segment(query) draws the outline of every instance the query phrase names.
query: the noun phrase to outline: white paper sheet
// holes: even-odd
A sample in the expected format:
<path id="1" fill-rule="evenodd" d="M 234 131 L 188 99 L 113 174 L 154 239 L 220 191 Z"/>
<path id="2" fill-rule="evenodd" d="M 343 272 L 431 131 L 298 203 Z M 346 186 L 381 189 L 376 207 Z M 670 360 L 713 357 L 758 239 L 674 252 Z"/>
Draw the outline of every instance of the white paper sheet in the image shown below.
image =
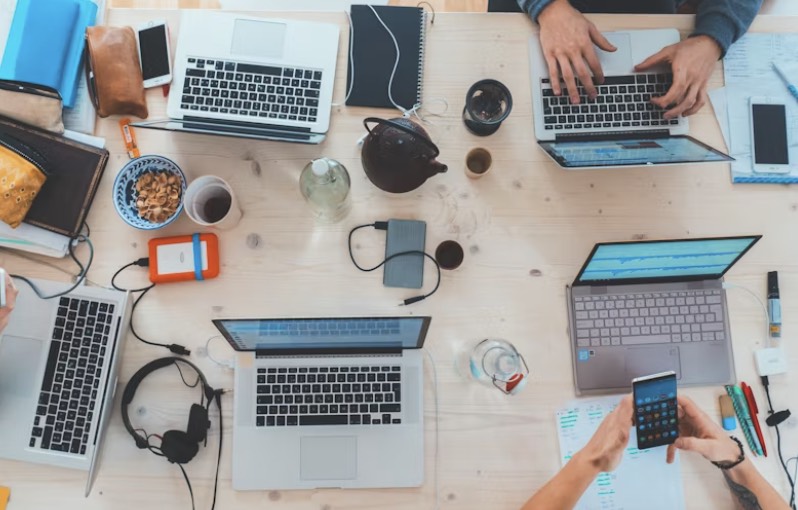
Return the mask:
<path id="1" fill-rule="evenodd" d="M 629 444 L 624 453 L 622 462 L 614 472 L 600 474 L 585 492 L 575 508 L 579 510 L 623 510 L 635 508 L 655 508 L 678 510 L 685 508 L 678 454 L 673 465 L 665 462 L 665 446 L 640 451 L 636 447 L 636 432 L 632 427 Z M 587 443 L 601 422 L 618 404 L 620 397 L 615 396 L 586 400 L 573 400 L 556 414 L 562 465 L 566 464 L 575 453 Z M 656 501 L 656 507 L 650 505 Z"/>

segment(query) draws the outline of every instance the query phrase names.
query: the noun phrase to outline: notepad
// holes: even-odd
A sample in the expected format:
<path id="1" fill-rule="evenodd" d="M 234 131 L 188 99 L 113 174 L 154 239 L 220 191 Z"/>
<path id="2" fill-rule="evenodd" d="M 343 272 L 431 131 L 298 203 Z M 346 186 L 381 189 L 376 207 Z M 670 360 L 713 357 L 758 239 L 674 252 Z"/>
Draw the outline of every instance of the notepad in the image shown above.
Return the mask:
<path id="1" fill-rule="evenodd" d="M 632 428 L 628 444 L 619 467 L 613 472 L 600 474 L 584 493 L 575 508 L 581 510 L 621 510 L 645 507 L 647 501 L 657 501 L 657 507 L 673 510 L 685 509 L 685 505 L 678 453 L 673 464 L 666 464 L 665 446 L 643 450 L 636 449 L 636 430 Z M 589 440 L 602 421 L 618 404 L 620 397 L 615 396 L 586 400 L 573 400 L 557 412 L 556 417 L 562 463 L 563 467 Z"/>
<path id="2" fill-rule="evenodd" d="M 400 51 L 400 57 L 391 87 L 392 102 L 388 92 L 390 79 L 396 60 L 396 47 L 391 36 L 368 5 L 351 5 L 352 30 L 351 53 L 347 77 L 347 90 L 351 89 L 346 105 L 395 108 L 394 102 L 406 110 L 412 109 L 415 105 L 421 102 L 426 19 L 425 10 L 416 7 L 372 6 L 376 12 L 395 37 Z"/>
<path id="3" fill-rule="evenodd" d="M 61 94 L 64 106 L 69 107 L 74 105 L 79 79 L 81 74 L 85 32 L 86 27 L 93 25 L 97 14 L 97 5 L 89 0 L 18 0 L 0 67 L 0 78 L 29 82 L 54 87 Z"/>

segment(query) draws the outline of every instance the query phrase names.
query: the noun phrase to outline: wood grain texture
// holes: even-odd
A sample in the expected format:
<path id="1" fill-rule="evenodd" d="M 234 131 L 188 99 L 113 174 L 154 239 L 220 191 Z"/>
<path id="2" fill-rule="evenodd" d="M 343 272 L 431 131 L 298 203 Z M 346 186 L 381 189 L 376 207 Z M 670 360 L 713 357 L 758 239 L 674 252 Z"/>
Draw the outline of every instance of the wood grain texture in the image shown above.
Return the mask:
<path id="1" fill-rule="evenodd" d="M 426 471 L 424 487 L 404 490 L 234 492 L 231 488 L 231 398 L 225 399 L 225 447 L 222 459 L 218 508 L 351 509 L 434 509 L 435 441 L 439 441 L 440 509 L 516 509 L 560 467 L 554 412 L 574 395 L 564 293 L 595 242 L 601 241 L 763 233 L 765 238 L 727 275 L 730 281 L 748 286 L 762 296 L 767 270 L 779 270 L 784 301 L 784 345 L 792 367 L 798 363 L 798 350 L 789 342 L 798 327 L 798 301 L 790 297 L 798 286 L 798 243 L 792 229 L 798 215 L 798 192 L 786 186 L 732 186 L 727 164 L 651 169 L 569 172 L 559 169 L 534 145 L 527 43 L 535 28 L 523 14 L 440 14 L 428 32 L 424 98 L 430 110 L 441 111 L 441 98 L 449 102 L 448 110 L 425 125 L 450 169 L 413 192 L 398 196 L 379 191 L 367 180 L 361 168 L 357 144 L 365 116 L 397 117 L 391 110 L 335 107 L 328 139 L 322 145 L 310 146 L 136 130 L 141 153 L 161 154 L 176 161 L 190 178 L 212 173 L 227 179 L 238 194 L 245 215 L 237 229 L 221 233 L 222 277 L 207 282 L 161 285 L 146 296 L 136 314 L 137 330 L 147 338 L 188 345 L 213 386 L 232 387 L 232 373 L 209 362 L 200 349 L 214 333 L 211 317 L 428 314 L 434 316 L 427 346 L 437 365 L 440 410 L 436 410 L 430 371 L 426 383 Z M 178 468 L 134 446 L 115 410 L 106 439 L 102 467 L 91 497 L 83 499 L 84 473 L 0 460 L 0 480 L 13 489 L 13 508 L 128 509 L 189 507 L 187 490 Z M 383 288 L 379 275 L 359 273 L 351 265 L 346 250 L 346 235 L 352 225 L 390 218 L 412 218 L 427 221 L 427 248 L 451 238 L 465 246 L 466 260 L 459 270 L 444 273 L 441 288 L 433 298 L 403 310 L 395 305 L 414 292 Z M 97 134 L 106 137 L 111 157 L 89 220 L 98 254 L 89 278 L 106 286 L 117 267 L 144 255 L 149 234 L 131 229 L 113 212 L 110 193 L 114 176 L 127 161 L 116 118 L 98 120 Z M 528 361 L 532 380 L 524 392 L 513 398 L 459 378 L 453 360 L 463 348 L 487 336 L 509 339 Z M 337 225 L 317 225 L 300 196 L 297 179 L 306 162 L 323 154 L 345 163 L 352 177 L 353 210 L 347 219 Z M 152 432 L 184 427 L 192 395 L 174 373 L 165 372 L 144 383 L 132 405 L 133 415 Z M 490 76 L 507 84 L 515 97 L 513 112 L 494 136 L 480 139 L 467 133 L 459 116 L 468 85 Z M 742 292 L 730 291 L 729 304 L 738 379 L 754 383 L 753 350 L 762 346 L 763 317 L 758 305 Z M 681 465 L 688 509 L 730 508 L 731 502 L 719 471 L 701 459 L 686 454 Z M 188 467 L 199 509 L 209 507 L 219 430 L 214 416 L 209 444 Z M 676 27 L 687 32 L 694 21 L 689 16 L 604 16 L 591 17 L 601 29 Z M 178 11 L 110 10 L 108 24 L 129 25 L 157 17 L 168 18 L 174 39 L 179 31 Z M 345 95 L 347 19 L 341 14 L 285 14 L 341 24 L 342 32 L 334 98 Z M 120 385 L 145 363 L 166 353 L 127 338 Z M 3 250 L 0 264 L 15 273 L 65 280 L 63 273 Z M 477 181 L 469 180 L 463 172 L 465 153 L 480 145 L 493 153 L 492 173 Z M 722 139 L 709 106 L 690 119 L 692 135 L 721 148 Z M 365 264 L 381 260 L 385 235 L 365 231 L 356 241 L 355 253 Z M 798 394 L 789 390 L 798 380 L 794 373 L 774 379 L 773 394 L 777 407 L 798 407 Z M 716 419 L 721 388 L 684 389 Z M 784 495 L 787 487 L 775 455 L 754 462 Z M 796 18 L 758 18 L 753 31 L 795 31 Z M 156 89 L 148 91 L 151 119 L 164 116 L 166 101 Z M 188 234 L 197 230 L 185 216 L 156 235 Z M 795 423 L 784 428 L 784 452 L 791 456 L 798 446 Z M 132 270 L 120 283 L 139 286 L 147 278 L 143 270 Z M 210 344 L 215 358 L 230 358 L 231 350 L 220 341 Z M 723 84 L 720 63 L 711 84 Z M 254 249 L 247 244 L 250 235 L 261 241 Z M 766 429 L 768 446 L 775 447 L 775 437 Z M 760 403 L 765 401 L 759 385 L 753 383 Z M 68 261 L 57 261 L 63 270 L 73 271 Z M 433 283 L 434 271 L 428 270 L 427 286 Z M 441 437 L 434 437 L 436 414 Z"/>
<path id="2" fill-rule="evenodd" d="M 108 5 L 109 8 L 128 8 L 155 9 L 196 8 L 217 9 L 221 6 L 218 0 L 109 0 Z M 436 12 L 486 12 L 487 8 L 487 0 L 429 0 L 429 4 L 434 8 Z M 418 4 L 418 0 L 390 0 L 390 5 L 395 5 L 414 6 Z"/>

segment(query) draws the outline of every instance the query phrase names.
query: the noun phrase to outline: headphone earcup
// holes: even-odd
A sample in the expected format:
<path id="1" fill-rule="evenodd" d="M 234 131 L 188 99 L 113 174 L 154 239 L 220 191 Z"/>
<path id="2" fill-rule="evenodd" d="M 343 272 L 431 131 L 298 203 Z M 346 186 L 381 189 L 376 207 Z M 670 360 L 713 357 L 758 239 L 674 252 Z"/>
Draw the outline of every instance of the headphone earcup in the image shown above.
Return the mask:
<path id="1" fill-rule="evenodd" d="M 199 443 L 205 441 L 208 429 L 210 428 L 210 423 L 208 419 L 208 413 L 206 408 L 196 403 L 191 406 L 186 432 L 188 437 L 195 442 Z"/>
<path id="2" fill-rule="evenodd" d="M 160 450 L 166 458 L 172 463 L 184 464 L 187 463 L 195 457 L 199 449 L 199 445 L 197 441 L 193 441 L 186 432 L 175 430 L 169 430 L 163 434 Z"/>

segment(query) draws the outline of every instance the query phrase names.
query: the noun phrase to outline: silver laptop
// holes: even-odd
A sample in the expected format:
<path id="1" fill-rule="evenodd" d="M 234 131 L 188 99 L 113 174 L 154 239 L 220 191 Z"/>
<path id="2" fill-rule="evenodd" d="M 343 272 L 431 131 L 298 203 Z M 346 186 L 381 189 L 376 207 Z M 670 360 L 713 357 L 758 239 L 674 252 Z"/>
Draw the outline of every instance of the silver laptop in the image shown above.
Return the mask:
<path id="1" fill-rule="evenodd" d="M 119 362 L 130 318 L 130 301 L 126 293 L 98 288 L 80 287 L 65 297 L 42 301 L 26 283 L 18 282 L 19 294 L 10 321 L 0 340 L 0 457 L 89 471 L 86 492 L 87 497 L 94 480 L 103 434 L 113 410 L 113 399 L 117 383 Z M 57 294 L 68 288 L 64 284 L 40 280 L 32 280 L 45 295 Z"/>
<path id="2" fill-rule="evenodd" d="M 673 80 L 670 70 L 667 66 L 652 72 L 636 73 L 633 67 L 666 46 L 680 41 L 679 31 L 673 29 L 645 30 L 604 33 L 605 37 L 618 48 L 616 52 L 607 52 L 596 48 L 605 76 L 604 84 L 597 85 L 598 97 L 589 101 L 584 88 L 579 84 L 580 104 L 571 104 L 568 95 L 555 96 L 549 79 L 548 70 L 537 35 L 529 39 L 531 82 L 536 137 L 539 145 L 550 158 L 566 169 L 578 169 L 733 161 L 729 156 L 688 136 L 689 126 L 686 118 L 663 119 L 663 111 L 651 103 L 651 98 L 665 95 Z"/>
<path id="3" fill-rule="evenodd" d="M 336 25 L 293 20 L 267 19 L 228 13 L 188 10 L 182 14 L 167 110 L 168 119 L 133 123 L 139 127 L 304 143 L 321 143 L 329 127 L 340 28 Z"/>
<path id="4" fill-rule="evenodd" d="M 762 236 L 611 243 L 601 243 L 596 245 L 571 286 L 566 289 L 575 382 L 578 394 L 628 390 L 633 378 L 653 373 L 674 370 L 680 385 L 716 385 L 734 383 L 735 376 L 725 292 L 722 286 L 722 277 Z"/>
<path id="5" fill-rule="evenodd" d="M 423 400 L 423 362 L 421 349 L 430 324 L 431 317 L 410 317 L 214 320 L 215 325 L 238 353 L 235 374 L 232 484 L 235 490 L 416 487 L 424 482 Z"/>

